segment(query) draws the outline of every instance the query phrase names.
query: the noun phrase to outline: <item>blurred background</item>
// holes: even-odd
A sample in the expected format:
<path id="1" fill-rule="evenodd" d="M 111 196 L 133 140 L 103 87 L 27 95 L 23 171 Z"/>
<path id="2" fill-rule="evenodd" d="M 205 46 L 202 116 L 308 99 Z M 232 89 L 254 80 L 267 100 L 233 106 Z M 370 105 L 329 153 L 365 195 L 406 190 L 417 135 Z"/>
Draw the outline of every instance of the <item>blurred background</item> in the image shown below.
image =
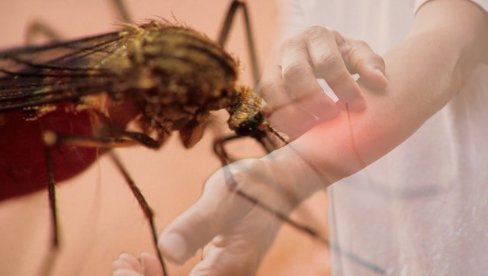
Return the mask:
<path id="1" fill-rule="evenodd" d="M 110 275 L 112 262 L 122 251 L 138 255 L 142 251 L 153 252 L 147 223 L 140 209 L 121 176 L 108 159 L 103 157 L 88 170 L 75 178 L 58 185 L 58 207 L 60 219 L 62 247 L 56 261 L 52 275 Z M 117 150 L 129 171 L 156 213 L 156 223 L 160 230 L 199 197 L 204 181 L 221 165 L 210 149 L 214 135 L 220 135 L 226 131 L 225 114 L 219 114 L 220 122 L 193 149 L 185 150 L 175 135 L 158 152 L 139 147 Z M 67 39 L 75 38 L 116 30 L 119 21 L 109 0 L 32 0 L 10 1 L 2 0 L 0 4 L 0 49 L 22 45 L 25 40 L 25 30 L 30 21 L 41 20 L 54 28 Z M 47 193 L 43 192 L 0 202 L 0 275 L 10 275 L 23 276 L 38 275 L 39 269 L 50 245 L 50 226 Z M 173 18 L 207 34 L 211 39 L 216 37 L 231 0 L 127 0 L 126 4 L 136 22 L 143 23 L 146 19 Z M 329 264 L 327 250 L 312 239 L 286 226 L 284 226 L 270 253 L 265 259 L 258 275 L 328 275 Z M 279 3 L 274 1 L 248 0 L 260 61 L 262 68 L 279 33 Z M 326 229 L 326 195 L 322 193 L 314 197 L 294 215 L 314 228 Z M 242 61 L 242 83 L 252 84 L 243 35 L 242 16 L 238 17 L 228 45 L 228 50 Z M 187 275 L 193 266 L 201 258 L 199 253 L 183 266 L 170 265 L 170 275 Z M 253 142 L 234 143 L 234 149 L 244 153 L 258 152 Z"/>

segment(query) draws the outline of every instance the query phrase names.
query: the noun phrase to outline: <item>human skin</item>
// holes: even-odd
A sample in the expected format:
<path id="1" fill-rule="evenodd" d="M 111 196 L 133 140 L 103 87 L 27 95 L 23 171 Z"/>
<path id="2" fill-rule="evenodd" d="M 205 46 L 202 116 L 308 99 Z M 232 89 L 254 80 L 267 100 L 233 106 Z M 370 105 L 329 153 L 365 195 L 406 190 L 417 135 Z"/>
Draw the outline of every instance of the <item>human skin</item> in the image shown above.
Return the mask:
<path id="1" fill-rule="evenodd" d="M 265 196 L 269 203 L 269 190 L 280 190 L 289 197 L 281 199 L 277 192 L 274 202 L 278 209 L 286 213 L 307 197 L 335 182 L 358 171 L 387 153 L 410 136 L 431 116 L 445 105 L 458 92 L 477 65 L 486 61 L 488 18 L 485 11 L 469 1 L 457 0 L 439 0 L 428 2 L 419 10 L 409 33 L 401 43 L 388 51 L 384 58 L 388 85 L 378 89 L 363 79 L 357 81 L 367 108 L 349 108 L 348 101 L 340 106 L 337 113 L 316 125 L 310 124 L 310 129 L 302 129 L 305 133 L 297 133 L 292 136 L 298 138 L 288 145 L 260 159 L 242 161 L 229 167 L 239 188 L 252 194 L 258 199 Z M 204 257 L 190 275 L 248 275 L 254 273 L 262 257 L 272 242 L 279 225 L 265 214 L 244 200 L 232 195 L 225 183 L 228 178 L 225 170 L 219 170 L 208 180 L 203 194 L 199 201 L 167 227 L 160 238 L 159 244 L 166 257 L 174 262 L 181 263 L 194 254 L 197 249 L 207 244 Z M 269 102 L 273 102 L 273 95 L 290 92 L 279 89 L 295 84 L 288 83 L 304 78 L 315 79 L 318 73 L 308 70 L 309 76 L 295 76 L 275 74 L 275 92 L 264 94 Z M 271 111 L 270 123 L 282 126 L 281 131 L 294 130 L 293 114 L 275 109 Z M 279 103 L 284 108 L 298 108 L 301 103 L 290 96 L 288 104 Z M 278 59 L 282 72 L 289 72 Z M 341 68 L 332 66 L 327 70 L 337 70 Z M 351 101 L 357 97 L 345 97 Z M 295 199 L 290 203 L 290 195 Z"/>

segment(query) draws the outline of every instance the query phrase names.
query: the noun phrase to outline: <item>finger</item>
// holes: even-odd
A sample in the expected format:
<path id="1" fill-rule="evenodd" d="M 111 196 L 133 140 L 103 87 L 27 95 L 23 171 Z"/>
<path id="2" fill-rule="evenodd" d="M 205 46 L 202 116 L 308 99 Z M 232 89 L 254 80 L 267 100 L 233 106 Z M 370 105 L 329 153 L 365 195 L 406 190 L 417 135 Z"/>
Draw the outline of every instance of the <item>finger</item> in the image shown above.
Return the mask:
<path id="1" fill-rule="evenodd" d="M 112 266 L 113 270 L 122 269 L 133 269 L 132 266 L 123 260 L 118 259 L 114 261 L 113 260 Z"/>
<path id="2" fill-rule="evenodd" d="M 190 275 L 195 276 L 214 275 L 212 276 L 241 275 L 246 276 L 255 274 L 264 255 L 269 249 L 279 229 L 279 224 L 278 220 L 267 213 L 259 209 L 253 209 L 242 221 L 230 231 L 213 239 L 211 244 L 205 248 L 204 253 L 203 260 L 197 264 Z"/>
<path id="3" fill-rule="evenodd" d="M 269 122 L 273 127 L 275 129 L 286 134 L 291 141 L 295 140 L 307 131 L 322 122 L 321 118 L 326 117 L 319 117 L 315 115 L 306 108 L 304 106 L 300 106 L 299 101 L 298 103 L 292 104 L 287 105 L 280 108 L 272 111 L 272 113 L 266 110 L 266 115 Z"/>
<path id="4" fill-rule="evenodd" d="M 287 94 L 282 86 L 281 75 L 282 75 L 281 66 L 274 66 L 267 69 L 259 88 L 259 92 L 266 101 L 266 105 L 263 110 L 265 115 L 273 126 L 275 128 L 287 134 L 290 139 L 294 139 L 302 134 L 307 130 L 317 123 L 317 116 L 315 115 L 304 106 L 300 106 L 299 102 L 294 102 Z M 310 99 L 311 97 L 305 98 Z"/>
<path id="5" fill-rule="evenodd" d="M 118 260 L 126 264 L 126 268 L 130 268 L 139 272 L 142 272 L 142 268 L 140 263 L 139 262 L 136 257 L 135 257 L 131 254 L 127 253 L 123 253 L 119 256 Z"/>
<path id="6" fill-rule="evenodd" d="M 266 103 L 266 109 L 272 112 L 272 111 L 290 103 L 291 99 L 286 93 L 282 84 L 282 70 L 280 65 L 273 65 L 267 67 L 259 84 L 257 88 L 257 93 L 262 96 Z"/>
<path id="7" fill-rule="evenodd" d="M 112 276 L 144 276 L 144 275 L 135 271 L 131 269 L 122 268 L 115 270 L 112 274 Z"/>
<path id="8" fill-rule="evenodd" d="M 377 54 L 370 48 L 368 44 L 363 41 L 355 40 L 348 40 L 341 49 L 342 54 L 347 65 L 350 70 L 358 73 L 368 86 L 372 88 L 381 90 L 385 88 L 388 82 L 385 71 L 385 63 L 382 57 Z"/>
<path id="9" fill-rule="evenodd" d="M 338 97 L 341 102 L 348 103 L 352 110 L 359 111 L 365 109 L 365 102 L 361 94 L 361 91 L 358 85 L 347 68 L 337 44 L 343 42 L 339 34 L 337 40 L 335 33 L 327 29 L 318 27 L 313 29 L 308 30 L 306 34 L 308 37 L 308 42 L 307 46 L 311 62 L 313 65 L 314 71 L 317 76 L 324 79 Z"/>
<path id="10" fill-rule="evenodd" d="M 159 238 L 158 245 L 162 252 L 169 260 L 178 264 L 182 263 L 195 254 L 195 252 L 206 244 L 215 236 L 223 232 L 250 211 L 253 206 L 251 203 L 230 190 L 228 185 L 236 185 L 231 173 L 229 165 L 213 174 L 206 182 L 204 191 L 200 199 L 190 208 L 171 223 Z M 233 170 L 242 167 L 248 166 L 250 160 L 245 160 L 232 164 Z"/>
<path id="11" fill-rule="evenodd" d="M 212 246 L 204 258 L 193 269 L 190 274 L 192 276 L 222 276 L 231 275 L 240 276 L 255 275 L 255 271 L 257 268 L 256 261 L 250 261 L 255 259 L 250 253 L 242 248 L 237 250 L 229 248 L 224 248 Z"/>
<path id="12" fill-rule="evenodd" d="M 287 96 L 282 87 L 281 88 L 277 83 L 263 86 L 261 93 L 265 99 L 272 101 L 264 107 L 263 111 L 270 124 L 279 131 L 286 133 L 289 139 L 294 140 L 312 127 L 324 121 L 337 116 L 339 110 L 336 108 L 325 108 L 329 103 L 329 97 L 315 93 L 314 95 L 293 101 Z M 275 71 L 281 76 L 280 68 L 276 67 Z M 272 99 L 279 98 L 278 102 Z"/>
<path id="13" fill-rule="evenodd" d="M 151 254 L 146 252 L 142 252 L 140 256 L 140 262 L 142 266 L 144 273 L 145 276 L 164 276 L 162 268 L 158 258 L 157 257 Z"/>
<path id="14" fill-rule="evenodd" d="M 323 91 L 316 79 L 315 73 L 311 63 L 307 46 L 303 40 L 296 41 L 292 40 L 285 44 L 282 50 L 282 57 L 280 63 L 282 67 L 282 73 L 284 86 L 288 93 L 292 99 L 300 99 L 310 97 L 316 95 L 324 95 Z M 333 100 L 329 100 L 327 108 L 334 108 Z"/>
<path id="15" fill-rule="evenodd" d="M 259 255 L 251 245 L 243 240 L 233 240 L 233 237 L 216 237 L 219 239 L 224 240 L 225 246 L 220 246 L 213 243 L 207 246 L 202 260 L 195 266 L 190 275 L 195 276 L 208 276 L 206 275 L 219 276 L 233 275 L 240 276 L 255 275 L 259 262 Z"/>
<path id="16" fill-rule="evenodd" d="M 283 85 L 287 93 L 292 100 L 289 104 L 297 105 L 297 110 L 305 110 L 309 113 L 318 118 L 327 119 L 335 117 L 339 111 L 333 100 L 326 95 L 318 83 L 313 69 L 310 64 L 306 47 L 302 44 L 297 42 L 290 42 L 283 50 L 283 54 L 281 62 L 282 66 Z"/>

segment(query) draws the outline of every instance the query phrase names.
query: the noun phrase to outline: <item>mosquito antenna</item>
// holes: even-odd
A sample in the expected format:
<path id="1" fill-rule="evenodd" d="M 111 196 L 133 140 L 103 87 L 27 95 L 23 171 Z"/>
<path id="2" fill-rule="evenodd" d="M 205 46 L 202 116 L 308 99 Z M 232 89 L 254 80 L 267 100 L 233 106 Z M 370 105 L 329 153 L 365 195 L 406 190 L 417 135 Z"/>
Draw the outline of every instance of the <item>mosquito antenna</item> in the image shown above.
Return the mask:
<path id="1" fill-rule="evenodd" d="M 125 3 L 121 0 L 112 0 L 111 3 L 112 1 L 113 8 L 115 8 L 117 14 L 121 20 L 125 23 L 132 23 L 134 22 L 127 8 Z"/>

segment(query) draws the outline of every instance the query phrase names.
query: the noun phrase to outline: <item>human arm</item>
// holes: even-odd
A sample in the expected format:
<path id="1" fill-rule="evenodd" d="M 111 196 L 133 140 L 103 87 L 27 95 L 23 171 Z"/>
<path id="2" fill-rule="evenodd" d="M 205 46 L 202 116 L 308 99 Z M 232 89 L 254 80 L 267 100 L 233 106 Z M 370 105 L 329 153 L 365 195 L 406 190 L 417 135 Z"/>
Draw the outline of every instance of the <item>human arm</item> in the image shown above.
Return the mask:
<path id="1" fill-rule="evenodd" d="M 486 13 L 468 1 L 442 1 L 438 0 L 429 2 L 420 9 L 410 32 L 402 43 L 393 48 L 384 56 L 389 83 L 384 92 L 378 92 L 362 85 L 368 106 L 364 112 L 356 113 L 350 112 L 351 123 L 350 132 L 346 112 L 342 112 L 338 118 L 314 128 L 295 141 L 294 148 L 304 159 L 323 168 L 334 166 L 338 168 L 329 170 L 325 174 L 333 175 L 337 174 L 336 179 L 349 175 L 382 156 L 411 135 L 427 119 L 446 104 L 459 91 L 474 69 L 481 62 L 486 62 L 487 34 Z M 281 122 L 281 114 L 273 114 L 271 121 Z M 351 137 L 351 130 L 356 146 L 352 148 Z M 324 150 L 317 151 L 318 140 Z"/>

